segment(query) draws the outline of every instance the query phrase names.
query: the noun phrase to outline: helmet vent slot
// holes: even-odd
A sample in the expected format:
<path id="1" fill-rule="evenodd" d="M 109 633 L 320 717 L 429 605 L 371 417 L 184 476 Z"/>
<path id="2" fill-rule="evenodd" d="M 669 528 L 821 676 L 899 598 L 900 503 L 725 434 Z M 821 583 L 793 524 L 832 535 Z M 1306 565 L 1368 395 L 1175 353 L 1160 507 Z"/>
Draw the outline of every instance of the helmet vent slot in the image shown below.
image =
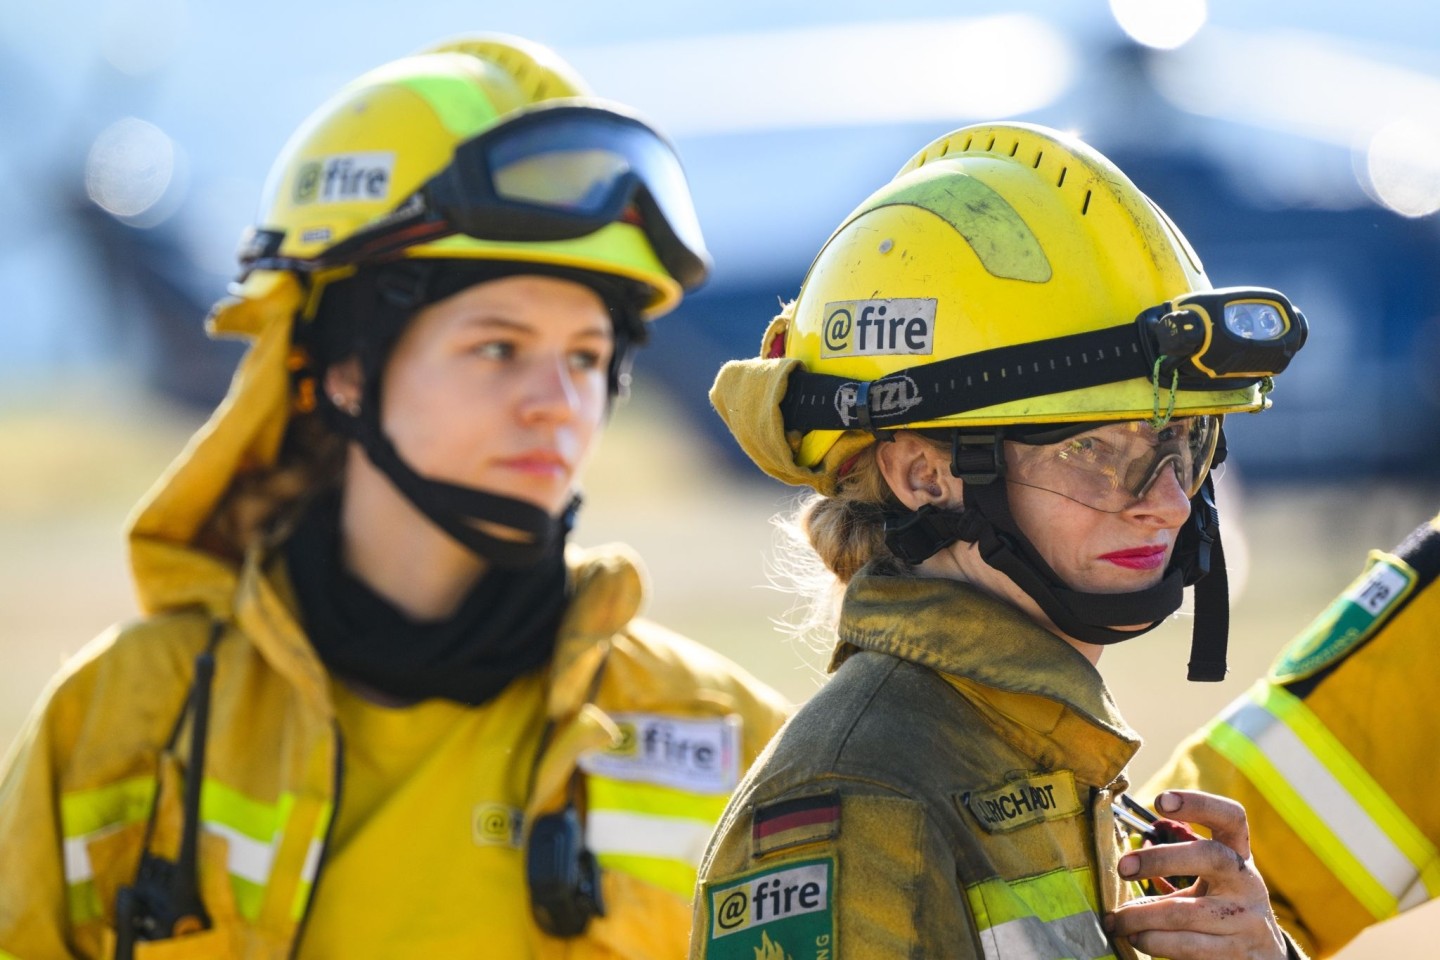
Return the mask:
<path id="1" fill-rule="evenodd" d="M 1087 214 L 1089 204 L 1091 199 L 1092 191 L 1087 190 L 1082 206 L 1081 212 L 1083 216 Z"/>
<path id="2" fill-rule="evenodd" d="M 997 138 L 992 135 L 989 140 L 985 149 L 987 153 L 988 152 L 993 150 L 995 142 Z"/>
<path id="3" fill-rule="evenodd" d="M 1062 167 L 1056 185 L 1058 187 L 1062 187 L 1065 180 L 1068 169 L 1067 167 Z"/>
<path id="4" fill-rule="evenodd" d="M 950 145 L 950 141 L 947 139 L 941 143 L 939 152 L 937 157 L 942 158 L 948 154 Z"/>
<path id="5" fill-rule="evenodd" d="M 973 135 L 971 135 L 966 137 L 965 143 L 962 149 L 962 152 L 968 152 L 974 139 Z"/>
<path id="6" fill-rule="evenodd" d="M 1037 169 L 1040 165 L 1043 158 L 1043 151 L 1037 151 L 1037 153 L 1032 167 Z"/>
<path id="7" fill-rule="evenodd" d="M 1014 145 L 1013 145 L 1009 155 L 1013 158 L 1018 153 L 1018 149 L 1020 145 L 1019 141 L 1017 140 Z"/>

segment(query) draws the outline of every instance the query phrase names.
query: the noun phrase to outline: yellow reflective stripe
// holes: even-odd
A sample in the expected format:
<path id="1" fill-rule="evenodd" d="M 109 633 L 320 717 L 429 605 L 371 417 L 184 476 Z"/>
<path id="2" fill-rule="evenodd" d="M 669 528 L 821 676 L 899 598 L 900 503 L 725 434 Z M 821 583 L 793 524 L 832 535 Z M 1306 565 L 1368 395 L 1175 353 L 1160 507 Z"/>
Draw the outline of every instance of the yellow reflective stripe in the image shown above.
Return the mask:
<path id="1" fill-rule="evenodd" d="M 689 900 L 693 892 L 698 867 L 710 835 L 723 812 L 728 798 L 722 795 L 698 794 L 659 784 L 619 780 L 592 774 L 586 778 L 587 790 L 586 841 L 602 868 L 622 871 Z"/>
<path id="2" fill-rule="evenodd" d="M 237 909 L 241 916 L 252 922 L 258 919 L 264 900 L 266 889 L 264 885 L 255 883 L 232 873 L 230 879 Z"/>
<path id="3" fill-rule="evenodd" d="M 308 904 L 318 870 L 326 836 L 334 811 L 333 801 L 326 800 L 316 820 L 315 826 L 290 910 L 291 919 L 297 921 L 302 917 Z"/>
<path id="4" fill-rule="evenodd" d="M 688 903 L 693 896 L 697 877 L 697 867 L 671 859 L 609 853 L 596 855 L 597 862 L 604 870 L 617 870 L 677 895 Z"/>
<path id="5" fill-rule="evenodd" d="M 250 797 L 220 782 L 206 777 L 202 788 L 200 809 L 202 821 L 221 824 L 248 838 L 268 844 L 275 839 L 283 822 L 280 817 L 282 808 L 293 806 L 293 799 L 286 805 L 284 796 L 274 804 L 268 804 Z"/>
<path id="6" fill-rule="evenodd" d="M 78 925 L 99 919 L 105 914 L 93 881 L 86 880 L 78 883 L 67 884 L 66 895 L 70 919 L 73 924 Z"/>
<path id="7" fill-rule="evenodd" d="M 1264 752 L 1244 732 L 1219 719 L 1211 725 L 1205 740 L 1251 781 L 1270 804 L 1351 894 L 1378 920 L 1393 916 L 1397 908 L 1397 899 L 1386 890 L 1347 848 L 1322 817 L 1314 812 L 1301 795 L 1277 769 Z"/>
<path id="8" fill-rule="evenodd" d="M 121 824 L 139 821 L 147 818 L 155 790 L 154 776 L 138 776 L 101 787 L 64 793 L 60 799 L 60 812 L 62 835 L 65 839 L 79 838 Z"/>
<path id="9" fill-rule="evenodd" d="M 294 794 L 283 794 L 274 805 L 261 802 L 215 780 L 206 777 L 201 792 L 201 828 L 207 832 L 223 837 L 227 842 L 227 868 L 240 914 L 252 921 L 259 917 L 281 833 L 295 802 Z M 88 845 L 100 835 L 130 823 L 142 822 L 148 817 L 155 791 L 155 778 L 142 776 L 87 790 L 64 794 L 59 800 L 68 903 L 72 922 L 81 923 L 100 917 L 103 912 L 93 885 Z M 307 879 L 313 881 L 313 870 Z"/>
<path id="10" fill-rule="evenodd" d="M 1100 924 L 1093 872 L 1087 867 L 1058 869 L 1039 876 L 1009 882 L 995 877 L 965 888 L 986 960 L 1100 960 L 1114 957 Z"/>
<path id="11" fill-rule="evenodd" d="M 1280 687 L 1263 684 L 1256 691 L 1258 704 L 1286 724 L 1317 759 L 1348 792 L 1412 865 L 1425 890 L 1424 901 L 1440 896 L 1440 852 L 1320 720 L 1301 700 Z M 1405 891 L 1391 890 L 1403 905 Z"/>
<path id="12" fill-rule="evenodd" d="M 658 784 L 618 780 L 592 774 L 586 778 L 588 809 L 593 810 L 611 810 L 705 821 L 713 826 L 718 821 L 728 802 L 728 796 L 722 795 L 698 794 Z"/>

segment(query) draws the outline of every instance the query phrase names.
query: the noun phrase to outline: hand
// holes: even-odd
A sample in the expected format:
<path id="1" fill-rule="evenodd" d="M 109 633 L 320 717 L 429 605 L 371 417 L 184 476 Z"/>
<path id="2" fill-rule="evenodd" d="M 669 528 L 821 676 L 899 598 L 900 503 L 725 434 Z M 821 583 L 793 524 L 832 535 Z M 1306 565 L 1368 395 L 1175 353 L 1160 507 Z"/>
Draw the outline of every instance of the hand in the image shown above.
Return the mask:
<path id="1" fill-rule="evenodd" d="M 1159 879 L 1158 888 L 1174 891 L 1126 903 L 1105 919 L 1105 928 L 1113 937 L 1125 937 L 1137 950 L 1172 960 L 1219 960 L 1224 957 L 1251 960 L 1285 960 L 1288 948 L 1270 906 L 1268 891 L 1252 861 L 1247 818 L 1242 804 L 1203 791 L 1176 791 L 1161 793 L 1155 807 L 1166 818 L 1209 827 L 1213 839 L 1149 846 L 1123 855 L 1119 862 L 1119 873 L 1124 880 Z M 1163 877 L 1195 876 L 1193 885 L 1177 890 L 1163 882 Z"/>

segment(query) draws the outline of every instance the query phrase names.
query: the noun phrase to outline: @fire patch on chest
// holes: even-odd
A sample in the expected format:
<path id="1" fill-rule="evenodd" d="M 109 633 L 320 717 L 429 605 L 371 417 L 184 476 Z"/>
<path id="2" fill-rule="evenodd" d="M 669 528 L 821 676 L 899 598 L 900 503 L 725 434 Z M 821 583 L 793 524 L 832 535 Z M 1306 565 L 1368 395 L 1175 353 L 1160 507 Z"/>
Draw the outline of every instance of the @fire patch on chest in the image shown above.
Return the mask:
<path id="1" fill-rule="evenodd" d="M 702 894 L 708 919 L 705 955 L 710 960 L 833 960 L 836 954 L 833 906 L 836 898 L 834 858 L 790 862 L 770 869 L 729 878 L 705 886 Z"/>
<path id="2" fill-rule="evenodd" d="M 1372 553 L 1372 563 L 1308 628 L 1285 648 L 1271 670 L 1271 679 L 1280 684 L 1305 678 L 1342 659 L 1364 643 L 1413 590 L 1418 578 L 1416 571 L 1398 557 L 1377 551 Z"/>
<path id="3" fill-rule="evenodd" d="M 957 798 L 959 804 L 973 815 L 988 833 L 1003 832 L 1046 821 L 1068 818 L 1081 812 L 1082 806 L 1071 771 L 1055 773 L 1008 781 L 1001 786 L 965 792 Z"/>
<path id="4" fill-rule="evenodd" d="M 698 793 L 723 794 L 733 790 L 739 779 L 740 718 L 735 715 L 712 718 L 689 718 L 647 713 L 618 713 L 611 716 L 621 731 L 621 740 L 612 747 L 582 755 L 579 766 L 587 773 L 625 781 L 654 783 Z"/>

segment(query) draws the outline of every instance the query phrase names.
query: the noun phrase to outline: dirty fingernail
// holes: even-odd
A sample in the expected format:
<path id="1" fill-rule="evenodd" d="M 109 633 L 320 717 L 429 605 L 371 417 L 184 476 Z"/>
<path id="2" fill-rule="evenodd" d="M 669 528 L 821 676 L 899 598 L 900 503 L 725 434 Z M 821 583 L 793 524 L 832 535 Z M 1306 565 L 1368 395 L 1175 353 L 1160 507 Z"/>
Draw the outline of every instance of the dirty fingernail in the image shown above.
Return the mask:
<path id="1" fill-rule="evenodd" d="M 1157 797 L 1156 804 L 1157 808 L 1162 812 L 1169 813 L 1178 811 L 1182 805 L 1181 797 L 1171 792 L 1166 792 L 1161 794 Z"/>
<path id="2" fill-rule="evenodd" d="M 1139 870 L 1139 858 L 1135 855 L 1131 854 L 1122 857 L 1118 863 L 1118 872 L 1122 877 L 1129 878 L 1135 876 Z"/>

